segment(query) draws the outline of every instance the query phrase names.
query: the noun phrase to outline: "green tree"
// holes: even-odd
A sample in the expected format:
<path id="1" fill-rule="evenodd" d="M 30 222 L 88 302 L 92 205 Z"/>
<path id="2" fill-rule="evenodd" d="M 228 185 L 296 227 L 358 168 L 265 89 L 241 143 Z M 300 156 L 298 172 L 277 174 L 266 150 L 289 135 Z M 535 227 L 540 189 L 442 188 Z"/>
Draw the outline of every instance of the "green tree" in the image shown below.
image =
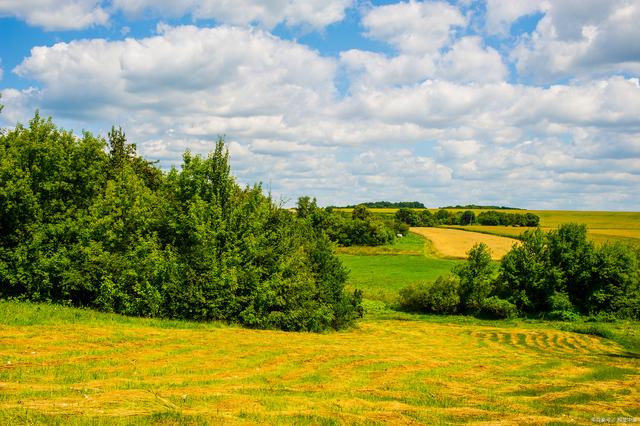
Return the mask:
<path id="1" fill-rule="evenodd" d="M 463 212 L 460 218 L 460 225 L 469 225 L 475 223 L 475 221 L 476 217 L 474 212 L 469 210 L 465 210 L 467 211 Z"/>
<path id="2" fill-rule="evenodd" d="M 418 216 L 414 210 L 404 207 L 397 210 L 395 214 L 395 219 L 410 226 L 418 226 L 419 222 Z"/>
<path id="3" fill-rule="evenodd" d="M 455 267 L 452 272 L 459 278 L 460 282 L 459 292 L 462 309 L 467 312 L 475 312 L 480 309 L 483 300 L 491 294 L 494 288 L 494 284 L 495 266 L 491 259 L 491 251 L 487 245 L 483 243 L 479 243 L 474 245 L 468 252 L 468 258 L 466 262 Z"/>

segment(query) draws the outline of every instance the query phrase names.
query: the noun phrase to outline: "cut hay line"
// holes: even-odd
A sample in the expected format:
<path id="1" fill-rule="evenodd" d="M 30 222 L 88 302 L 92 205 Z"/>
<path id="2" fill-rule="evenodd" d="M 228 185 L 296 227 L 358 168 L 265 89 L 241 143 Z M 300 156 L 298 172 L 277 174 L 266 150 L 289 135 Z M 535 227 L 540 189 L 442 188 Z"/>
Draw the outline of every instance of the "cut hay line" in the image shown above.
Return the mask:
<path id="1" fill-rule="evenodd" d="M 429 227 L 429 228 L 414 227 L 409 231 L 427 238 L 433 244 L 433 248 L 439 255 L 449 258 L 466 258 L 468 252 L 474 244 L 480 243 L 484 243 L 491 249 L 492 255 L 492 259 L 497 260 L 501 259 L 515 244 L 520 244 L 517 240 L 510 238 L 473 232 L 468 232 L 454 229 Z"/>
<path id="2" fill-rule="evenodd" d="M 624 350 L 613 343 L 594 336 L 528 326 L 488 326 L 389 320 L 364 320 L 357 329 L 345 332 L 321 334 L 247 330 L 230 327 L 162 329 L 148 326 L 144 319 L 124 323 L 84 324 L 80 321 L 49 326 L 0 325 L 0 363 L 11 362 L 12 368 L 0 369 L 0 423 L 24 423 L 25 412 L 37 423 L 109 423 L 134 424 L 159 423 L 178 424 L 252 424 L 392 423 L 397 424 L 474 422 L 496 424 L 559 422 L 571 415 L 579 423 L 588 423 L 591 417 L 608 414 L 637 416 L 640 393 L 640 359 L 622 357 Z M 113 340 L 111 345 L 95 345 L 100 339 Z"/>

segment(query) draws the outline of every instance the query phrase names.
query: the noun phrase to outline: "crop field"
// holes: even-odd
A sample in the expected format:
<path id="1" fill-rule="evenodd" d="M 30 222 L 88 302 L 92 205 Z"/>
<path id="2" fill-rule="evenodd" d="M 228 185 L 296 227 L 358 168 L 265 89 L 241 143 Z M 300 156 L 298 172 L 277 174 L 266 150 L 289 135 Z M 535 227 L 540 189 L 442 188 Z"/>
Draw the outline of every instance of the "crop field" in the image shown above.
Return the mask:
<path id="1" fill-rule="evenodd" d="M 579 211 L 539 210 L 499 210 L 506 213 L 525 213 L 530 212 L 540 217 L 540 227 L 546 231 L 557 228 L 561 224 L 573 222 L 588 225 L 588 237 L 598 245 L 610 241 L 618 241 L 640 247 L 640 212 Z M 453 228 L 507 237 L 517 237 L 528 228 L 501 226 L 487 226 L 474 225 L 470 226 L 451 226 Z M 370 209 L 373 212 L 387 216 L 394 215 L 397 209 L 387 208 L 383 209 Z M 476 215 L 487 210 L 479 209 L 473 209 Z M 453 212 L 464 211 L 464 209 L 448 209 Z M 438 209 L 428 209 L 434 213 Z"/>
<path id="2" fill-rule="evenodd" d="M 404 314 L 369 313 L 356 329 L 345 332 L 321 334 L 247 330 L 223 325 L 137 319 L 55 306 L 0 302 L 0 424 L 50 423 L 55 424 L 254 424 L 385 424 L 438 424 L 468 422 L 498 424 L 590 424 L 592 418 L 640 418 L 640 357 L 608 339 L 558 330 L 540 323 L 512 322 L 481 322 L 473 319 L 442 317 L 436 319 Z"/>
<path id="3" fill-rule="evenodd" d="M 467 253 L 472 246 L 477 243 L 484 243 L 492 250 L 492 259 L 499 260 L 512 248 L 513 244 L 517 244 L 518 240 L 502 236 L 492 235 L 474 232 L 466 232 L 462 230 L 432 227 L 418 227 L 416 228 L 411 228 L 411 232 L 418 234 L 428 239 L 432 242 L 434 250 L 442 257 L 463 259 L 467 257 Z"/>

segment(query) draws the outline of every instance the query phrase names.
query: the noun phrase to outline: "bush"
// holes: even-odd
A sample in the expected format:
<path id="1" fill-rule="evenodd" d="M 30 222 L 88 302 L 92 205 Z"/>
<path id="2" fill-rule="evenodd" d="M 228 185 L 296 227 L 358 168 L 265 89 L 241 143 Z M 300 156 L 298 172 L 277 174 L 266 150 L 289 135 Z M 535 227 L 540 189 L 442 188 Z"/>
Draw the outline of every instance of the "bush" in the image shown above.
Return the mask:
<path id="1" fill-rule="evenodd" d="M 556 292 L 549 298 L 550 312 L 548 316 L 549 319 L 563 321 L 575 321 L 580 318 L 579 314 L 575 311 L 574 307 L 566 293 Z"/>
<path id="2" fill-rule="evenodd" d="M 492 262 L 491 257 L 491 251 L 487 245 L 483 243 L 479 243 L 474 245 L 468 252 L 468 260 L 463 264 L 456 266 L 452 272 L 460 279 L 460 287 L 459 294 L 462 309 L 467 312 L 476 312 L 480 307 L 483 300 L 491 294 L 495 286 L 494 279 L 495 266 Z"/>
<path id="3" fill-rule="evenodd" d="M 441 276 L 433 283 L 423 283 L 409 286 L 400 290 L 400 304 L 401 308 L 411 311 L 428 313 L 443 314 L 454 314 L 458 312 L 460 302 L 459 291 L 459 282 L 455 277 L 449 276 Z"/>
<path id="4" fill-rule="evenodd" d="M 275 205 L 259 185 L 240 187 L 230 173 L 229 155 L 222 139 L 207 158 L 185 152 L 182 167 L 165 173 L 137 155 L 134 144 L 127 144 L 124 132 L 113 129 L 109 134 L 109 145 L 85 132 L 80 139 L 36 115 L 27 129 L 19 124 L 14 130 L 0 133 L 0 298 L 19 297 L 27 300 L 66 303 L 130 315 L 236 322 L 250 327 L 318 331 L 349 326 L 361 313 L 361 294 L 346 295 L 344 289 L 347 273 L 334 252 L 333 243 L 313 224 L 323 218 L 315 213 L 315 202 L 307 201 L 301 218 Z M 351 221 L 365 223 L 368 234 L 376 241 L 394 237 L 392 232 L 366 217 L 366 210 L 358 209 L 364 218 Z"/>
<path id="5" fill-rule="evenodd" d="M 482 301 L 478 315 L 483 318 L 494 319 L 507 319 L 517 316 L 517 309 L 515 305 L 506 300 L 501 299 L 495 295 L 491 297 L 487 298 Z"/>

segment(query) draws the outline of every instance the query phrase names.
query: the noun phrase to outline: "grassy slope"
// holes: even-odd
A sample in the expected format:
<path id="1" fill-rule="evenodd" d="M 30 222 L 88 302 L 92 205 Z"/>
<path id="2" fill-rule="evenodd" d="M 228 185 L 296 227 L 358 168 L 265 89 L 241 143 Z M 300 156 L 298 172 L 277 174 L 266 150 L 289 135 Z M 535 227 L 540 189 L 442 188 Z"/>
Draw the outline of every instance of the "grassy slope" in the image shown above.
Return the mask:
<path id="1" fill-rule="evenodd" d="M 485 322 L 463 317 L 420 317 L 384 311 L 368 315 L 354 331 L 320 334 L 249 330 L 226 326 L 129 318 L 62 307 L 0 301 L 0 424 L 50 423 L 55 424 L 245 424 L 260 423 L 283 424 L 389 423 L 397 424 L 482 422 L 513 424 L 559 422 L 589 424 L 591 417 L 640 417 L 640 359 L 612 341 L 591 336 L 560 331 L 541 323 L 513 322 Z"/>

